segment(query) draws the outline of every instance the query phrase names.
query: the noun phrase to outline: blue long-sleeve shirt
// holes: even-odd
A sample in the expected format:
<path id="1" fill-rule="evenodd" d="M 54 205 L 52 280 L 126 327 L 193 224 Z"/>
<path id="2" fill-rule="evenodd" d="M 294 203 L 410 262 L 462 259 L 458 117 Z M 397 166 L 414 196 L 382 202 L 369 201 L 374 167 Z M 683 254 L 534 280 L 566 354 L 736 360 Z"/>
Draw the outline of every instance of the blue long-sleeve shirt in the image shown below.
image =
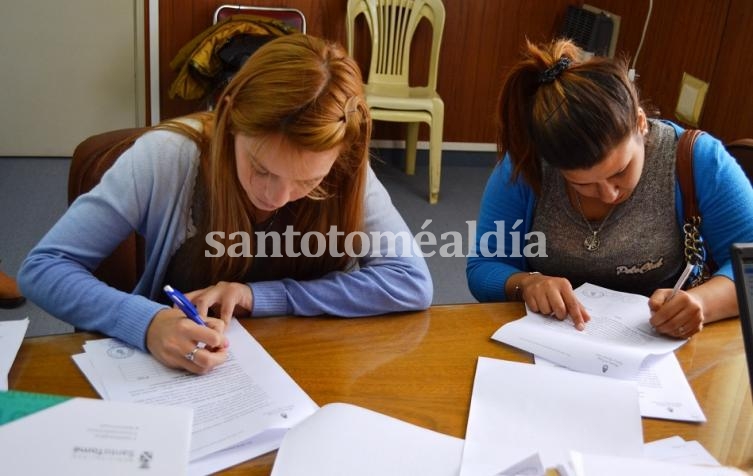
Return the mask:
<path id="1" fill-rule="evenodd" d="M 488 181 L 482 198 L 476 232 L 476 256 L 468 256 L 466 272 L 469 288 L 474 297 L 480 301 L 504 301 L 508 299 L 505 292 L 505 283 L 512 274 L 529 270 L 526 258 L 513 249 L 513 241 L 508 233 L 517 221 L 522 220 L 515 229 L 522 237 L 531 230 L 537 197 L 522 178 L 511 182 L 512 166 L 508 156 L 494 168 Z M 702 134 L 696 141 L 693 152 L 694 179 L 697 204 L 702 217 L 701 232 L 719 269 L 715 274 L 733 279 L 730 258 L 730 244 L 737 242 L 753 242 L 753 190 L 748 179 L 734 158 L 730 156 L 720 141 L 707 134 Z M 494 234 L 484 246 L 488 249 L 487 256 L 480 254 L 480 240 L 483 235 L 496 229 L 495 220 L 506 223 L 507 231 L 501 235 L 506 241 L 498 243 Z M 683 202 L 678 181 L 675 183 L 675 212 L 678 223 L 683 224 Z M 679 136 L 684 129 L 668 121 Z M 503 256 L 496 256 L 499 246 L 504 250 Z"/>
<path id="2" fill-rule="evenodd" d="M 190 210 L 198 171 L 199 151 L 191 140 L 179 134 L 166 131 L 152 131 L 139 138 L 103 176 L 101 181 L 94 189 L 78 198 L 26 258 L 17 276 L 20 287 L 26 296 L 48 312 L 80 329 L 95 330 L 120 339 L 144 350 L 146 331 L 154 315 L 166 306 L 154 301 L 159 295 L 170 260 L 187 237 L 196 233 Z M 303 315 L 327 314 L 348 317 L 424 309 L 431 304 L 433 287 L 428 267 L 406 224 L 393 205 L 386 190 L 369 168 L 365 199 L 364 232 L 407 234 L 411 241 L 383 239 L 370 245 L 379 251 L 358 259 L 358 270 L 331 272 L 319 279 L 300 281 L 291 279 L 249 283 L 254 297 L 252 315 L 256 316 L 292 314 Z M 145 238 L 145 269 L 133 292 L 122 292 L 97 279 L 91 272 L 134 230 Z M 411 253 L 403 253 L 402 247 L 412 246 Z"/>

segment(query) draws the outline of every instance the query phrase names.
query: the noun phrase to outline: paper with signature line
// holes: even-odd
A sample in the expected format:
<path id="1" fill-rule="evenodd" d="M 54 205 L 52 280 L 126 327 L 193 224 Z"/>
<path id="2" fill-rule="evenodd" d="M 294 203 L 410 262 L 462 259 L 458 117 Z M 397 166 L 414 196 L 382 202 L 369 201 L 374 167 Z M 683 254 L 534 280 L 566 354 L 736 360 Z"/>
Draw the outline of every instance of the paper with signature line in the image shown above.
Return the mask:
<path id="1" fill-rule="evenodd" d="M 108 399 L 153 404 L 191 407 L 194 411 L 190 458 L 192 462 L 245 443 L 271 430 L 289 429 L 319 408 L 262 347 L 234 318 L 225 333 L 231 343 L 229 360 L 205 375 L 195 375 L 185 371 L 167 368 L 152 357 L 115 339 L 104 339 L 86 342 L 85 353 L 95 373 L 89 378 L 103 388 Z M 261 445 L 265 452 L 272 450 L 267 442 Z M 245 459 L 261 454 L 245 453 Z"/>
<path id="2" fill-rule="evenodd" d="M 627 379 L 636 377 L 646 357 L 671 352 L 680 347 L 687 340 L 673 339 L 659 334 L 650 327 L 649 318 L 648 298 L 640 295 L 615 291 L 586 283 L 575 290 L 576 295 L 591 317 L 584 331 L 577 331 L 569 318 L 562 321 L 530 311 L 522 318 L 504 325 L 493 334 L 492 338 L 534 354 L 562 366 L 581 372 L 605 375 L 617 378 Z"/>

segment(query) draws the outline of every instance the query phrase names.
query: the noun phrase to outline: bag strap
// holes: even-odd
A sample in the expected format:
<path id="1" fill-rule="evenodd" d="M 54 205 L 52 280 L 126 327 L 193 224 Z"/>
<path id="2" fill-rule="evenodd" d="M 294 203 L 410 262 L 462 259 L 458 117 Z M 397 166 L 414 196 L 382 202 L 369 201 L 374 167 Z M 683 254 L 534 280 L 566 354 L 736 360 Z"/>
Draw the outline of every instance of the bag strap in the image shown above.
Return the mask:
<path id="1" fill-rule="evenodd" d="M 697 205 L 694 182 L 693 163 L 693 148 L 697 138 L 704 132 L 697 129 L 687 129 L 680 137 L 677 145 L 676 160 L 676 171 L 683 200 L 684 217 L 686 222 L 693 217 L 699 217 L 700 213 Z"/>
<path id="2" fill-rule="evenodd" d="M 693 160 L 693 150 L 696 140 L 704 132 L 697 129 L 687 129 L 680 137 L 678 141 L 676 155 L 676 171 L 683 201 L 684 220 L 686 224 L 693 224 L 698 227 L 701 221 L 701 215 L 697 204 L 694 181 Z M 719 268 L 707 248 L 706 249 L 706 264 L 711 274 Z"/>

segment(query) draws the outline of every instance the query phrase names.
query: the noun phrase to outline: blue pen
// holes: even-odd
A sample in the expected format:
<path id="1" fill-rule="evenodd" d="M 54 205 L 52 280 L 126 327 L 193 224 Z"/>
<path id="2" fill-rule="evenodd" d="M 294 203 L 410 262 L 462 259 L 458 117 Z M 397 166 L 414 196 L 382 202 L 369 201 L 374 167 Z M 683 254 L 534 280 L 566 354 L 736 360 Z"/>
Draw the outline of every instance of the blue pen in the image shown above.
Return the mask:
<path id="1" fill-rule="evenodd" d="M 184 294 L 168 285 L 163 288 L 167 295 L 176 305 L 180 310 L 184 312 L 187 317 L 196 323 L 202 326 L 206 326 L 206 324 L 200 317 L 196 308 L 195 307 Z"/>

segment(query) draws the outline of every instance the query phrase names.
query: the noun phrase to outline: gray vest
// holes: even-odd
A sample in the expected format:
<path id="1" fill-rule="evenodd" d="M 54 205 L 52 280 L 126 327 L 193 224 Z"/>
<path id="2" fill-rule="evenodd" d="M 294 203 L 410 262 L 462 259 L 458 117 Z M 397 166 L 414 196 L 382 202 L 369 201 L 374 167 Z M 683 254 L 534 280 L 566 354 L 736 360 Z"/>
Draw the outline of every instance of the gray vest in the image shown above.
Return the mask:
<path id="1" fill-rule="evenodd" d="M 681 229 L 676 219 L 675 204 L 675 162 L 676 140 L 672 126 L 650 119 L 650 130 L 645 139 L 645 159 L 640 181 L 628 200 L 616 206 L 598 234 L 600 245 L 595 251 L 587 251 L 583 242 L 591 233 L 580 211 L 571 205 L 567 195 L 565 182 L 558 170 L 545 165 L 543 169 L 542 194 L 537 202 L 531 231 L 542 231 L 546 239 L 546 250 L 548 257 L 528 257 L 530 268 L 547 275 L 566 277 L 575 288 L 585 282 L 621 291 L 649 295 L 658 288 L 672 288 L 684 265 Z M 592 230 L 597 230 L 602 222 L 591 222 Z"/>

